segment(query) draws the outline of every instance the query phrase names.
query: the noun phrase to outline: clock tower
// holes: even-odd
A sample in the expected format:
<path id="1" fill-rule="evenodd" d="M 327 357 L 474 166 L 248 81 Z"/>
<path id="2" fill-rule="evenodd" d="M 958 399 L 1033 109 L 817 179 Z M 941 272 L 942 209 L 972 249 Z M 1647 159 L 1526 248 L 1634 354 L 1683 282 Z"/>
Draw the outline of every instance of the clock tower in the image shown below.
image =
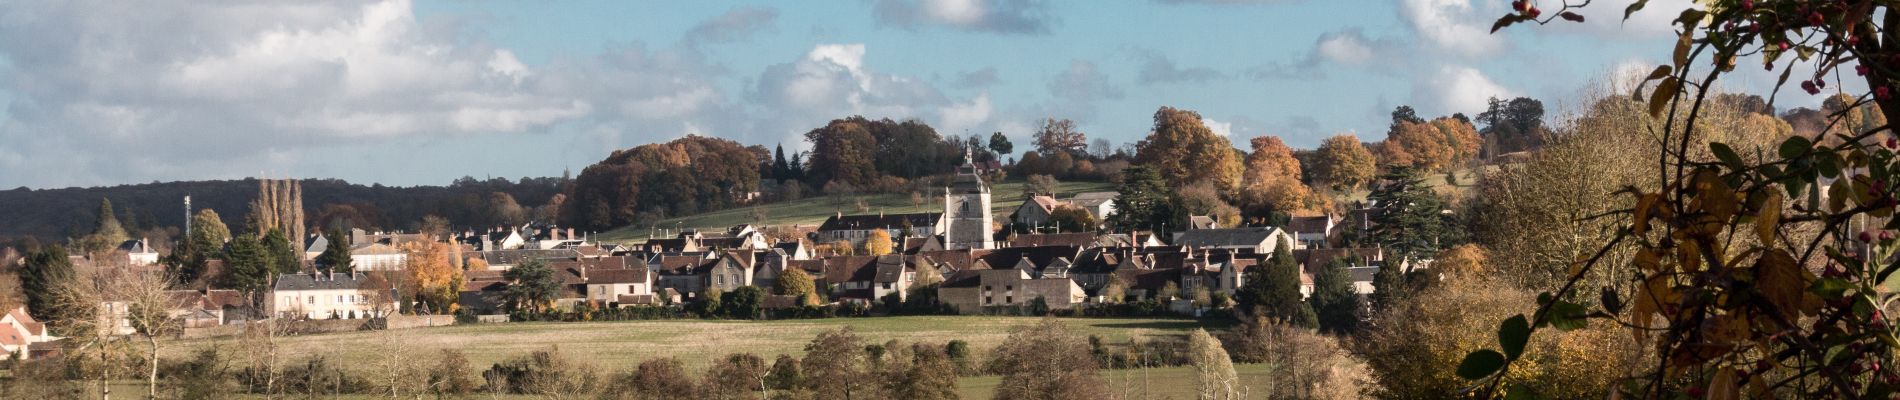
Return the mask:
<path id="1" fill-rule="evenodd" d="M 992 249 L 996 247 L 992 230 L 991 199 L 990 188 L 983 181 L 974 164 L 974 159 L 966 148 L 965 164 L 959 167 L 950 187 L 946 188 L 944 199 L 945 236 L 944 243 L 946 249 Z"/>

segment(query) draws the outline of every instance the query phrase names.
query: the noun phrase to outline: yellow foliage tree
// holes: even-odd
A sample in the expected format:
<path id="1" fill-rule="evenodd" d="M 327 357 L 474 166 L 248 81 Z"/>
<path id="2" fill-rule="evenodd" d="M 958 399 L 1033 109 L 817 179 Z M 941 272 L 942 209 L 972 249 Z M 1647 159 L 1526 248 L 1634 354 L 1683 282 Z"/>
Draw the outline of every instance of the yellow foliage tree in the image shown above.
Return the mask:
<path id="1" fill-rule="evenodd" d="M 876 230 L 866 240 L 863 247 L 866 255 L 879 256 L 889 254 L 893 251 L 894 244 L 891 236 L 886 230 Z"/>
<path id="2" fill-rule="evenodd" d="M 453 266 L 449 260 L 449 249 L 447 244 L 436 242 L 412 242 L 404 245 L 407 256 L 405 268 L 406 278 L 404 291 L 413 294 L 415 300 L 428 311 L 438 314 L 451 314 L 459 308 L 456 302 L 464 283 L 464 277 L 460 269 Z"/>

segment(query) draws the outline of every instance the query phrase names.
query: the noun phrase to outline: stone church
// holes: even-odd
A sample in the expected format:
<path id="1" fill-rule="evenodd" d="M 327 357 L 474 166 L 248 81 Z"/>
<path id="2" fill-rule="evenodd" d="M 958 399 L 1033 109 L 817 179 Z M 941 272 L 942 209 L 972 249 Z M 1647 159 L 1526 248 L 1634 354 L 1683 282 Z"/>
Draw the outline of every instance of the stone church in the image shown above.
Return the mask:
<path id="1" fill-rule="evenodd" d="M 979 174 L 970 154 L 966 151 L 965 164 L 959 167 L 951 185 L 945 189 L 944 221 L 946 225 L 944 243 L 946 249 L 954 250 L 965 249 L 992 249 L 997 247 L 994 240 L 991 206 L 992 202 L 990 190 Z"/>

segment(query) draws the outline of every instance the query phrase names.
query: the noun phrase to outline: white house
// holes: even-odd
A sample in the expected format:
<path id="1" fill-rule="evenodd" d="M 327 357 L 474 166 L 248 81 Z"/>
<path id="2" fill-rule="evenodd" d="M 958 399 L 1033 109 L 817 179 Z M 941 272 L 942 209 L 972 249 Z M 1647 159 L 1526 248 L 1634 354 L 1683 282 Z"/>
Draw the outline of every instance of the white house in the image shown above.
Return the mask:
<path id="1" fill-rule="evenodd" d="M 385 284 L 375 284 L 369 275 L 360 273 L 333 273 L 281 274 L 274 285 L 269 308 L 274 316 L 283 317 L 321 319 L 345 319 L 379 317 L 395 311 L 394 290 L 387 288 Z"/>
<path id="2" fill-rule="evenodd" d="M 158 264 L 159 253 L 150 246 L 147 239 L 142 238 L 140 239 L 128 240 L 119 245 L 118 249 L 126 254 L 130 265 L 138 266 L 153 265 Z"/>
<path id="3" fill-rule="evenodd" d="M 19 307 L 0 315 L 0 356 L 8 356 L 16 353 L 23 358 L 32 358 L 31 350 L 34 345 L 55 341 L 61 339 L 50 334 L 45 325 L 34 320 L 27 312 L 26 307 Z"/>

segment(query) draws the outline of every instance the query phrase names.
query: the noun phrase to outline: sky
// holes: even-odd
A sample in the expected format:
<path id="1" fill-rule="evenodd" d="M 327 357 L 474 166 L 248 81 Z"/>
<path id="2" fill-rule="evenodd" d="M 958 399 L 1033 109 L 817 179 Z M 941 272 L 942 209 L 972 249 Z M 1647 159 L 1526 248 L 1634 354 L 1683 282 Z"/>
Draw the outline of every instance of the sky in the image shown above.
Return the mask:
<path id="1" fill-rule="evenodd" d="M 1328 136 L 1347 132 L 1367 141 L 1382 140 L 1392 108 L 1410 104 L 1424 117 L 1483 113 L 1488 97 L 1542 98 L 1553 111 L 1571 106 L 1616 71 L 1647 70 L 1666 58 L 1674 37 L 1667 23 L 1687 0 L 1651 1 L 1648 9 L 1623 22 L 1620 3 L 1585 9 L 1586 22 L 1488 32 L 1492 21 L 1509 11 L 1507 1 L 1436 0 L 1346 1 L 1290 0 L 856 0 L 773 2 L 397 0 L 219 2 L 167 0 L 141 2 L 0 0 L 0 188 L 58 188 L 260 176 L 340 179 L 397 186 L 446 184 L 456 178 L 558 176 L 599 161 L 614 150 L 696 134 L 800 151 L 804 132 L 845 116 L 923 120 L 945 135 L 1006 133 L 1022 152 L 1042 118 L 1071 118 L 1090 137 L 1130 144 L 1147 134 L 1156 108 L 1167 106 L 1198 111 L 1210 127 L 1242 146 L 1253 136 L 1277 135 L 1296 148 L 1312 148 Z M 1774 76 L 1746 67 L 1725 86 L 1766 95 Z M 1784 89 L 1777 106 L 1814 106 L 1821 97 Z"/>

